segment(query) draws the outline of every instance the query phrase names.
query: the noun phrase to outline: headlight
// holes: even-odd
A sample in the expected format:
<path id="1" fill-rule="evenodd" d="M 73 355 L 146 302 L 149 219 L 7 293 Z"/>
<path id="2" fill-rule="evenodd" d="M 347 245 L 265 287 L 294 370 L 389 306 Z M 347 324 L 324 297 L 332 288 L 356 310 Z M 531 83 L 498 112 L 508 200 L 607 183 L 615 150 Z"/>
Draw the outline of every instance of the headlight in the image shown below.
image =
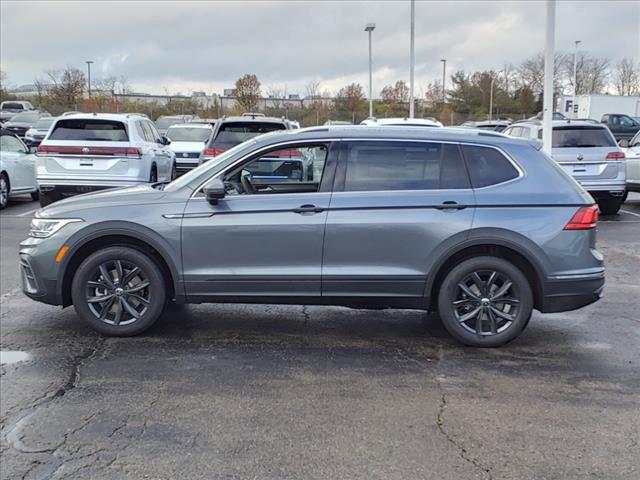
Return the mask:
<path id="1" fill-rule="evenodd" d="M 70 223 L 81 222 L 84 220 L 80 219 L 52 219 L 34 218 L 31 222 L 29 236 L 36 238 L 45 238 L 49 237 L 58 231 L 66 225 Z"/>

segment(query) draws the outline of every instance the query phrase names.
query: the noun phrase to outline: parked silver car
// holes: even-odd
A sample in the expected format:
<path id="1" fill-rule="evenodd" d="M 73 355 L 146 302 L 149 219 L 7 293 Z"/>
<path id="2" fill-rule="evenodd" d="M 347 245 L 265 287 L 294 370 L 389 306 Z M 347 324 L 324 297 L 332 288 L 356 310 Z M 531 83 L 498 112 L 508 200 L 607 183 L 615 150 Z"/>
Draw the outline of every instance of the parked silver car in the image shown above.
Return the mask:
<path id="1" fill-rule="evenodd" d="M 152 326 L 170 300 L 177 303 L 230 302 L 343 305 L 353 307 L 395 307 L 437 310 L 450 334 L 463 343 L 475 346 L 499 346 L 514 339 L 525 329 L 534 308 L 544 312 L 570 311 L 598 300 L 604 285 L 603 257 L 595 248 L 597 209 L 591 197 L 569 176 L 531 143 L 496 134 L 463 129 L 379 128 L 347 127 L 320 127 L 269 133 L 241 143 L 169 184 L 107 191 L 64 200 L 37 212 L 28 238 L 19 245 L 24 293 L 33 299 L 56 305 L 74 305 L 79 316 L 104 335 L 134 336 Z M 272 160 L 293 149 L 312 162 L 311 176 L 302 176 L 300 163 Z"/>
<path id="2" fill-rule="evenodd" d="M 8 204 L 10 198 L 15 196 L 29 194 L 34 200 L 38 200 L 38 192 L 35 177 L 35 158 L 28 147 L 15 135 L 6 130 L 2 129 L 0 131 L 0 209 L 4 209 Z"/>
<path id="3" fill-rule="evenodd" d="M 621 207 L 625 193 L 626 183 L 624 153 L 617 145 L 613 136 L 606 126 L 594 121 L 559 120 L 553 122 L 552 149 L 552 156 L 567 173 L 571 175 L 593 196 L 603 214 L 608 215 L 617 213 Z M 542 140 L 542 124 L 538 121 L 524 121 L 514 123 L 501 132 L 510 136 L 538 141 Z"/>
<path id="4" fill-rule="evenodd" d="M 176 177 L 175 155 L 168 147 L 170 141 L 159 134 L 154 125 L 148 118 L 135 114 L 95 114 L 79 113 L 59 117 L 50 128 L 48 134 L 38 147 L 36 169 L 41 205 L 45 206 L 66 196 L 109 188 L 131 186 L 145 183 L 168 182 Z"/>

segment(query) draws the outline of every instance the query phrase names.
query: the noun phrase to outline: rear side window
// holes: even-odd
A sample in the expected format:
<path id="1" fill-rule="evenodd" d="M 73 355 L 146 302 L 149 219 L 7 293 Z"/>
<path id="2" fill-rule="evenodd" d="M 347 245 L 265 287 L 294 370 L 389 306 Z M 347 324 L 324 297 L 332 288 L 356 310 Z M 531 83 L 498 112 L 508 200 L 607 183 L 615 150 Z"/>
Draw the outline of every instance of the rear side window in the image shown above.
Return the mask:
<path id="1" fill-rule="evenodd" d="M 592 127 L 557 127 L 553 129 L 553 133 L 552 148 L 558 148 L 610 147 L 616 145 L 615 141 L 606 129 L 598 126 Z"/>
<path id="2" fill-rule="evenodd" d="M 211 146 L 223 145 L 227 148 L 236 145 L 256 136 L 273 131 L 286 129 L 285 123 L 261 122 L 251 121 L 253 122 L 226 122 L 221 124 L 218 132 Z"/>
<path id="3" fill-rule="evenodd" d="M 62 119 L 57 122 L 49 137 L 49 140 L 102 141 L 128 141 L 128 136 L 123 122 L 98 119 Z"/>
<path id="4" fill-rule="evenodd" d="M 345 191 L 381 191 L 447 189 L 468 188 L 470 183 L 457 145 L 421 142 L 354 142 L 347 145 L 347 159 L 344 188 Z"/>
<path id="5" fill-rule="evenodd" d="M 467 163 L 472 184 L 474 188 L 480 188 L 505 182 L 518 177 L 519 173 L 510 161 L 499 151 L 493 148 L 480 146 L 463 145 L 462 148 Z"/>

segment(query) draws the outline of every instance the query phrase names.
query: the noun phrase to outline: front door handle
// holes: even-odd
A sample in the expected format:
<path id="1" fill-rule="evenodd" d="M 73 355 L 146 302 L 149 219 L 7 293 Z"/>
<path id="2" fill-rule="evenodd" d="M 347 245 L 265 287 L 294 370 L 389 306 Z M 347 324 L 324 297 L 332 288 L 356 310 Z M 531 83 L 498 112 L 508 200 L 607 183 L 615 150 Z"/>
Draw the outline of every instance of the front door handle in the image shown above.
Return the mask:
<path id="1" fill-rule="evenodd" d="M 461 210 L 466 208 L 466 205 L 460 204 L 454 201 L 444 201 L 443 203 L 436 207 L 437 209 L 444 210 Z"/>
<path id="2" fill-rule="evenodd" d="M 311 204 L 306 204 L 294 209 L 293 210 L 294 213 L 304 214 L 309 213 L 319 213 L 323 211 L 324 211 L 324 209 Z"/>

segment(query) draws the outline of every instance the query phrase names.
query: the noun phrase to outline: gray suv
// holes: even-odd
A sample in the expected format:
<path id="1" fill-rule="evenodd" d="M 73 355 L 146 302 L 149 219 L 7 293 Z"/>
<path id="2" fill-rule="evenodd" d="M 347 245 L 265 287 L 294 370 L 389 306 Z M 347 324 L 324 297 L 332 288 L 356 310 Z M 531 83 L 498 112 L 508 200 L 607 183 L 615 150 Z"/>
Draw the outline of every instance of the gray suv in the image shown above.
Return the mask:
<path id="1" fill-rule="evenodd" d="M 36 213 L 28 238 L 19 245 L 24 293 L 35 300 L 62 306 L 74 305 L 79 316 L 104 335 L 126 336 L 141 333 L 154 323 L 168 303 L 224 302 L 340 305 L 364 308 L 411 308 L 438 311 L 448 331 L 462 343 L 474 346 L 499 346 L 516 338 L 525 329 L 534 308 L 544 313 L 577 309 L 599 299 L 604 285 L 603 257 L 595 248 L 597 209 L 591 197 L 568 175 L 532 143 L 489 132 L 460 129 L 321 127 L 264 134 L 236 146 L 171 183 L 139 186 L 95 193 L 63 200 Z"/>

